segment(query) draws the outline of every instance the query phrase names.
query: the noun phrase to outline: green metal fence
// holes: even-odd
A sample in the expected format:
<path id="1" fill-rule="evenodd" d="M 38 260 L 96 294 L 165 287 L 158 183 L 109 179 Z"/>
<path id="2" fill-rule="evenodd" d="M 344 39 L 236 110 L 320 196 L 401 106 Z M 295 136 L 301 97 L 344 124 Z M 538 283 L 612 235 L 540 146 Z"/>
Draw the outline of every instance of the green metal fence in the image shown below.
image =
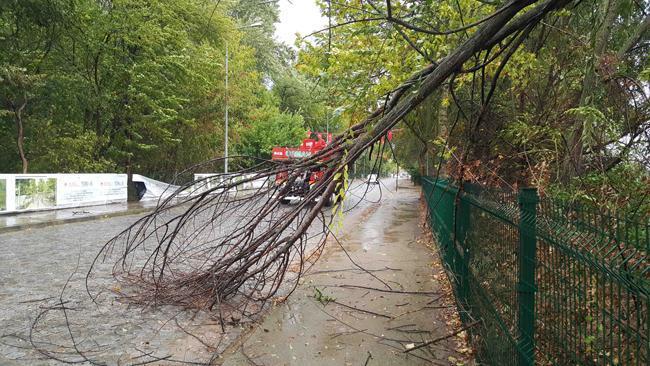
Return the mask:
<path id="1" fill-rule="evenodd" d="M 476 343 L 479 361 L 494 365 L 650 365 L 650 265 L 648 261 L 650 242 L 648 222 L 634 222 L 570 204 L 539 198 L 535 189 L 523 189 L 518 192 L 502 191 L 466 184 L 459 188 L 446 181 L 423 178 L 422 183 L 430 214 L 430 222 L 453 283 L 462 320 L 477 323 L 471 329 L 472 340 Z"/>

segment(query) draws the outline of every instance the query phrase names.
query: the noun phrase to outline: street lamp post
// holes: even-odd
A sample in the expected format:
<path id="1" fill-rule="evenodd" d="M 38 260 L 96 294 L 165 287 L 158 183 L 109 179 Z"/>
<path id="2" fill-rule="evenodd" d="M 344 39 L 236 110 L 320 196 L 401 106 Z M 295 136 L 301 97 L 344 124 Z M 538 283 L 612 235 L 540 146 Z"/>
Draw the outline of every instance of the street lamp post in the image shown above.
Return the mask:
<path id="1" fill-rule="evenodd" d="M 229 117 L 229 105 L 228 94 L 229 60 L 229 51 L 228 42 L 226 39 L 225 44 L 225 118 L 224 157 L 224 173 L 227 174 L 228 172 L 228 139 Z M 237 29 L 249 28 L 253 28 L 262 26 L 262 22 L 256 22 L 251 24 L 237 27 Z"/>
<path id="2" fill-rule="evenodd" d="M 225 66 L 225 134 L 224 157 L 224 173 L 227 174 L 228 172 L 228 136 L 229 118 L 228 87 L 228 72 L 229 68 L 228 67 L 229 60 L 228 47 L 228 42 L 226 41 Z"/>

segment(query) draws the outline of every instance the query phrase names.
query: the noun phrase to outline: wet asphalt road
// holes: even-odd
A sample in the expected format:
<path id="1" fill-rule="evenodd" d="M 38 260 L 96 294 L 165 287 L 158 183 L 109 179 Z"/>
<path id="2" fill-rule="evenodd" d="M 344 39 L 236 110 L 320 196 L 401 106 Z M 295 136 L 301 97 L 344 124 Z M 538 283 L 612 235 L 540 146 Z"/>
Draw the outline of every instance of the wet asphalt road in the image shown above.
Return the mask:
<path id="1" fill-rule="evenodd" d="M 419 225 L 419 190 L 409 186 L 396 192 L 386 192 L 380 204 L 367 205 L 356 219 L 348 222 L 348 228 L 340 237 L 340 246 L 332 240 L 318 264 L 304 277 L 301 286 L 288 300 L 271 311 L 264 321 L 244 336 L 224 357 L 224 365 L 230 366 L 251 364 L 268 365 L 369 365 L 455 365 L 466 364 L 468 357 L 458 350 L 466 350 L 462 337 L 451 337 L 408 354 L 403 352 L 409 347 L 453 333 L 459 323 L 452 299 L 443 283 L 447 280 L 435 254 L 427 245 L 425 236 Z"/>

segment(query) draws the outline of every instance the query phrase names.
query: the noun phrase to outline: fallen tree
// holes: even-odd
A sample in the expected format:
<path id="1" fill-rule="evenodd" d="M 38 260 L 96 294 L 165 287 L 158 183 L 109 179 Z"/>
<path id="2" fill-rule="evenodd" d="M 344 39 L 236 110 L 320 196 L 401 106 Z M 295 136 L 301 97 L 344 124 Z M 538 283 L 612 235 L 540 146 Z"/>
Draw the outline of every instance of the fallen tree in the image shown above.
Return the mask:
<path id="1" fill-rule="evenodd" d="M 571 4 L 571 0 L 515 0 L 506 3 L 491 15 L 474 24 L 476 31 L 449 55 L 415 73 L 387 96 L 365 120 L 351 127 L 315 156 L 284 166 L 261 160 L 258 165 L 217 182 L 210 178 L 184 184 L 160 203 L 156 210 L 136 222 L 106 244 L 99 253 L 86 279 L 88 293 L 94 298 L 98 295 L 92 285 L 95 264 L 117 255 L 114 274 L 118 280 L 128 283 L 122 296 L 131 301 L 150 306 L 168 304 L 225 312 L 224 301 L 229 300 L 229 313 L 238 312 L 237 318 L 250 316 L 258 311 L 263 303 L 277 295 L 281 285 L 289 280 L 294 289 L 306 266 L 313 262 L 325 244 L 333 217 L 323 212 L 325 201 L 316 198 L 336 195 L 340 200 L 345 194 L 348 169 L 363 152 L 375 144 L 409 113 L 447 80 L 462 72 L 463 63 L 483 51 L 500 46 L 499 54 L 505 54 L 502 65 L 546 14 Z M 312 169 L 327 165 L 325 177 L 318 182 L 300 204 L 282 210 L 279 203 L 287 194 L 290 185 Z M 244 197 L 232 193 L 231 189 L 244 182 L 262 179 L 271 184 L 275 173 L 288 172 L 288 183 L 281 186 L 267 185 Z M 181 177 L 220 163 L 220 158 L 189 168 Z M 343 209 L 339 202 L 332 211 L 339 212 Z M 318 230 L 310 229 L 315 222 L 319 222 Z M 396 21 L 388 15 L 386 21 Z"/>

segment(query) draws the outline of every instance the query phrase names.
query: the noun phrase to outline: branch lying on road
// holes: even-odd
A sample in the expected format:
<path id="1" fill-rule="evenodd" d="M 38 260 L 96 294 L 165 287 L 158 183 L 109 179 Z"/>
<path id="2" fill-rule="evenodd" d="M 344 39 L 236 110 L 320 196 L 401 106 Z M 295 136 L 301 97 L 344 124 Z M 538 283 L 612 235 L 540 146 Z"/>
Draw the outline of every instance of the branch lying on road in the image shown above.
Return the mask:
<path id="1" fill-rule="evenodd" d="M 462 327 L 456 331 L 444 336 L 428 341 L 425 342 L 421 344 L 403 351 L 404 353 L 408 353 L 413 351 L 439 342 L 457 335 L 466 330 L 478 324 L 479 320 L 474 322 L 470 323 Z"/>
<path id="2" fill-rule="evenodd" d="M 97 256 L 87 276 L 87 291 L 94 300 L 92 284 L 96 264 L 105 261 L 115 252 L 119 257 L 114 267 L 115 277 L 126 284 L 123 298 L 128 301 L 150 306 L 169 304 L 198 309 L 219 309 L 220 315 L 224 315 L 222 303 L 230 300 L 229 311 L 240 312 L 236 318 L 250 317 L 262 309 L 262 305 L 248 306 L 251 301 L 263 303 L 273 298 L 287 279 L 293 281 L 293 289 L 305 270 L 305 254 L 313 249 L 320 250 L 325 245 L 332 217 L 326 217 L 323 210 L 326 201 L 317 197 L 344 196 L 346 172 L 364 151 L 380 141 L 383 136 L 444 83 L 448 78 L 460 72 L 466 61 L 511 35 L 537 24 L 546 14 L 569 4 L 571 0 L 511 0 L 482 21 L 473 34 L 447 56 L 415 73 L 391 94 L 389 100 L 370 114 L 366 119 L 335 138 L 332 143 L 313 156 L 284 165 L 262 160 L 254 167 L 224 178 L 222 182 L 216 182 L 211 178 L 195 181 L 186 178 L 193 173 L 207 170 L 214 164 L 220 164 L 223 159 L 216 159 L 193 167 L 179 176 L 192 182 L 183 185 L 161 202 L 155 211 L 144 217 L 107 243 Z M 300 204 L 284 209 L 279 206 L 293 184 L 310 170 L 327 167 L 323 178 L 314 185 Z M 230 192 L 241 183 L 263 180 L 267 183 L 244 198 Z M 277 173 L 287 173 L 287 184 L 279 186 L 271 185 Z M 319 223 L 316 233 L 307 234 L 315 221 Z M 299 269 L 288 279 L 289 266 Z M 333 211 L 341 210 L 340 203 Z"/>

